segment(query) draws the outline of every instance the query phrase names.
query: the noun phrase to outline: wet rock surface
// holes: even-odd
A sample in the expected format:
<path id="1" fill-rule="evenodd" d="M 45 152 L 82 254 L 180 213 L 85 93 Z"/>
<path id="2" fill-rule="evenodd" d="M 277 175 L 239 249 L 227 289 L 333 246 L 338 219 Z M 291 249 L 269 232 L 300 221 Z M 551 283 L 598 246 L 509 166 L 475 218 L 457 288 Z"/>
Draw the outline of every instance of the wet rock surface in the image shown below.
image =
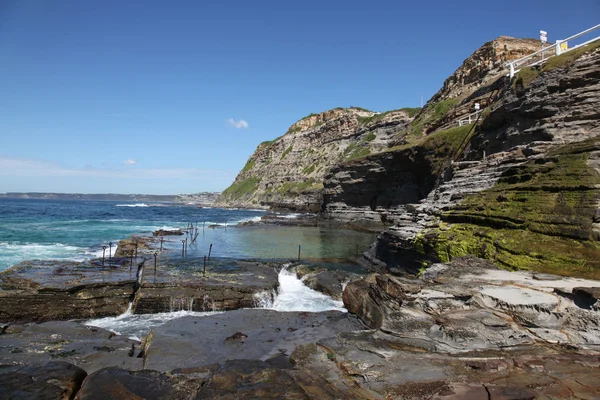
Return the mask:
<path id="1" fill-rule="evenodd" d="M 0 365 L 0 398 L 5 399 L 17 400 L 21 399 L 52 400 L 65 400 L 72 399 L 81 386 L 82 382 L 86 376 L 86 372 L 79 368 L 66 362 L 58 361 L 54 361 L 41 365 L 19 366 L 14 366 Z"/>
<path id="2" fill-rule="evenodd" d="M 600 282 L 529 272 L 510 272 L 493 268 L 488 261 L 472 258 L 457 258 L 452 264 L 437 264 L 423 272 L 419 278 L 398 277 L 388 274 L 372 274 L 347 284 L 342 297 L 350 312 L 279 312 L 264 309 L 238 310 L 200 317 L 190 316 L 170 321 L 150 332 L 141 344 L 97 328 L 86 327 L 77 322 L 50 322 L 42 324 L 4 325 L 0 340 L 0 364 L 11 365 L 10 369 L 0 369 L 0 380 L 12 379 L 15 368 L 33 368 L 58 359 L 77 366 L 89 374 L 75 398 L 88 399 L 156 398 L 161 399 L 305 398 L 322 400 L 328 398 L 375 399 L 397 398 L 416 399 L 494 399 L 555 398 L 594 399 L 600 397 L 600 318 L 595 296 Z M 54 397 L 57 389 L 53 385 L 39 386 L 44 393 Z"/>
<path id="3" fill-rule="evenodd" d="M 189 399 L 194 392 L 193 385 L 180 384 L 177 379 L 156 371 L 142 370 L 144 371 L 130 371 L 115 367 L 109 367 L 96 372 L 88 376 L 84 382 L 82 387 L 74 399 L 81 400 L 136 399 L 179 400 Z"/>
<path id="4" fill-rule="evenodd" d="M 169 322 L 155 329 L 145 352 L 145 368 L 167 371 L 178 368 L 199 367 L 239 358 L 265 360 L 280 354 L 289 356 L 297 345 L 314 342 L 317 338 L 333 336 L 340 332 L 362 329 L 362 324 L 344 313 L 335 311 L 315 313 L 303 312 L 282 312 L 260 309 L 238 310 L 205 317 L 187 317 Z"/>
<path id="5" fill-rule="evenodd" d="M 136 268 L 130 272 L 129 259 L 114 258 L 110 261 L 106 258 L 104 267 L 99 259 L 92 262 L 44 261 L 25 261 L 7 270 L 0 273 L 0 322 L 62 320 L 76 318 L 94 318 L 121 314 L 126 310 L 135 290 L 136 278 Z"/>
<path id="6" fill-rule="evenodd" d="M 38 324 L 22 324 L 8 325 L 5 330 L 0 336 L 0 365 L 19 365 L 30 364 L 41 365 L 49 362 L 62 361 L 73 364 L 89 373 L 110 366 L 117 366 L 129 369 L 141 369 L 143 360 L 137 357 L 141 351 L 140 342 L 121 336 L 100 328 L 85 326 L 81 323 L 72 321 L 54 321 Z"/>
<path id="7" fill-rule="evenodd" d="M 279 286 L 276 268 L 281 268 L 281 264 L 246 261 L 209 259 L 204 275 L 204 260 L 187 258 L 183 260 L 161 260 L 155 275 L 153 265 L 147 262 L 145 276 L 133 302 L 133 313 L 153 313 L 183 310 L 192 311 L 207 311 L 230 310 L 241 308 L 251 308 L 256 306 L 256 294 L 264 292 L 271 293 Z"/>
<path id="8" fill-rule="evenodd" d="M 295 268 L 296 274 L 302 281 L 305 285 L 314 290 L 329 296 L 336 300 L 342 300 L 342 293 L 346 284 L 351 281 L 359 279 L 362 276 L 357 273 L 341 270 L 332 270 L 306 265 L 301 265 Z"/>

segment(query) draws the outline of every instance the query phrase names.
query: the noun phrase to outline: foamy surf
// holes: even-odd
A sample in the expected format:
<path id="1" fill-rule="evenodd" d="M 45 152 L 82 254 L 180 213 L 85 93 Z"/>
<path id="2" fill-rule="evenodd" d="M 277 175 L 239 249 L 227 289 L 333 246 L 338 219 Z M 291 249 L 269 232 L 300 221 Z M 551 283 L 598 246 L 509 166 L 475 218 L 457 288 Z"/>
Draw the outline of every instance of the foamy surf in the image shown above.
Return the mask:
<path id="1" fill-rule="evenodd" d="M 150 207 L 150 205 L 143 203 L 137 203 L 135 204 L 120 204 L 114 205 L 117 207 Z"/>
<path id="2" fill-rule="evenodd" d="M 259 307 L 280 311 L 300 311 L 315 312 L 335 310 L 344 312 L 348 311 L 344 308 L 343 302 L 335 300 L 328 296 L 314 290 L 306 286 L 301 280 L 297 278 L 296 273 L 283 268 L 279 273 L 279 288 L 272 302 L 269 301 L 269 294 L 257 294 L 255 298 Z"/>
<path id="3" fill-rule="evenodd" d="M 203 316 L 219 314 L 221 312 L 198 312 L 181 310 L 177 311 L 152 314 L 133 314 L 129 311 L 116 317 L 108 317 L 86 321 L 84 325 L 98 327 L 135 340 L 140 340 L 148 334 L 152 329 L 165 323 L 171 320 L 189 316 L 203 317 Z"/>
<path id="4" fill-rule="evenodd" d="M 85 259 L 85 249 L 75 246 L 58 243 L 49 244 L 29 243 L 0 242 L 0 265 L 14 265 L 26 259 L 57 259 L 73 261 L 79 261 Z"/>
<path id="5" fill-rule="evenodd" d="M 291 311 L 297 311 L 316 312 L 333 310 L 347 312 L 343 305 L 343 302 L 334 300 L 330 297 L 305 286 L 295 273 L 283 268 L 278 275 L 280 285 L 277 293 L 263 292 L 254 295 L 257 308 L 264 308 L 282 312 Z M 218 314 L 222 312 L 197 312 L 184 310 L 152 314 L 131 314 L 131 307 L 124 313 L 115 317 L 109 317 L 87 321 L 84 325 L 99 327 L 124 336 L 139 340 L 145 336 L 154 328 L 174 319 L 189 316 L 205 316 Z"/>

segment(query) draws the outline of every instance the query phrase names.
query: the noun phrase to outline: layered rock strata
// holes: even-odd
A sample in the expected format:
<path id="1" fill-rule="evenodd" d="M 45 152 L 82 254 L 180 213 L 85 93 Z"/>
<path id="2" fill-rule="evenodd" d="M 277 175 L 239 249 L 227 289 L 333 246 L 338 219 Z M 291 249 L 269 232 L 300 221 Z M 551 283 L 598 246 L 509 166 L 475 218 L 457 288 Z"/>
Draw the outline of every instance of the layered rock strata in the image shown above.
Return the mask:
<path id="1" fill-rule="evenodd" d="M 535 269 L 553 273 L 582 275 L 595 278 L 600 276 L 600 247 L 598 243 L 598 211 L 600 204 L 600 171 L 598 164 L 600 133 L 600 115 L 594 105 L 600 101 L 600 52 L 594 44 L 578 56 L 558 57 L 539 71 L 527 71 L 500 92 L 498 101 L 488 109 L 482 122 L 469 133 L 455 128 L 435 132 L 419 143 L 334 168 L 326 179 L 324 217 L 356 223 L 362 220 L 392 222 L 366 256 L 368 262 L 397 271 L 415 273 L 432 262 L 446 261 L 460 255 L 472 254 L 491 259 L 506 267 L 514 269 Z M 443 143 L 456 149 L 434 162 L 417 164 L 410 158 L 414 153 L 435 154 L 434 149 L 427 149 L 427 142 L 439 135 L 444 136 Z M 389 198 L 389 193 L 401 193 L 385 206 L 373 201 L 383 196 Z M 416 165 L 420 166 L 419 174 L 415 173 Z M 418 179 L 429 174 L 429 180 Z"/>
<path id="2" fill-rule="evenodd" d="M 133 313 L 155 313 L 184 310 L 193 311 L 211 311 L 255 307 L 256 293 L 268 293 L 271 297 L 279 284 L 276 269 L 279 265 L 255 262 L 210 260 L 204 273 L 203 260 L 186 259 L 182 261 L 158 259 L 156 274 L 151 260 L 131 267 L 129 258 L 113 259 L 111 264 L 103 267 L 98 259 L 93 262 L 31 261 L 24 262 L 0 274 L 0 322 L 19 322 L 98 318 L 123 314 L 131 304 Z"/>
<path id="3" fill-rule="evenodd" d="M 512 273 L 497 269 L 487 261 L 474 258 L 457 258 L 450 264 L 437 264 L 424 272 L 420 278 L 404 278 L 378 273 L 349 283 L 343 293 L 344 304 L 353 315 L 336 311 L 316 313 L 263 310 L 241 310 L 201 317 L 187 317 L 171 321 L 155 329 L 141 344 L 97 328 L 77 326 L 77 321 L 4 326 L 0 335 L 0 394 L 35 393 L 38 398 L 55 398 L 61 389 L 67 398 L 88 399 L 155 398 L 182 399 L 263 398 L 316 399 L 333 398 L 376 399 L 397 398 L 450 400 L 465 399 L 597 398 L 600 394 L 598 363 L 600 353 L 599 282 L 530 272 Z M 29 377 L 35 377 L 35 385 L 22 385 Z"/>

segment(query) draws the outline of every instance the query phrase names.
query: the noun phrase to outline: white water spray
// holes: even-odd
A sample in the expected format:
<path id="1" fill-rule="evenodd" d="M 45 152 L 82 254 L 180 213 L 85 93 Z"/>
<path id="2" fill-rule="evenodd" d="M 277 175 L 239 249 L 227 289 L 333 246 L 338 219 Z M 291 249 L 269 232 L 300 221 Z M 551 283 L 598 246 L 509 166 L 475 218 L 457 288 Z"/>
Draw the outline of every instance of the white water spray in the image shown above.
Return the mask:
<path id="1" fill-rule="evenodd" d="M 274 296 L 269 292 L 263 292 L 255 295 L 255 300 L 257 307 L 271 309 L 278 311 L 303 311 L 314 312 L 336 310 L 346 312 L 342 302 L 334 300 L 330 297 L 314 290 L 304 285 L 302 280 L 298 279 L 295 273 L 283 268 L 279 273 L 279 285 L 278 293 Z"/>
<path id="2" fill-rule="evenodd" d="M 256 293 L 254 297 L 256 307 L 280 311 L 300 311 L 315 312 L 335 310 L 344 312 L 348 311 L 343 307 L 343 302 L 334 300 L 330 297 L 305 286 L 295 273 L 283 268 L 279 273 L 279 288 L 277 292 L 273 290 Z M 203 309 L 213 311 L 205 312 L 193 312 L 193 298 L 171 298 L 170 303 L 170 312 L 151 314 L 132 314 L 131 302 L 126 312 L 116 317 L 110 317 L 86 321 L 85 325 L 99 327 L 138 340 L 148 334 L 150 330 L 171 320 L 187 316 L 205 316 L 221 313 L 214 310 L 214 303 L 208 295 L 203 298 Z"/>

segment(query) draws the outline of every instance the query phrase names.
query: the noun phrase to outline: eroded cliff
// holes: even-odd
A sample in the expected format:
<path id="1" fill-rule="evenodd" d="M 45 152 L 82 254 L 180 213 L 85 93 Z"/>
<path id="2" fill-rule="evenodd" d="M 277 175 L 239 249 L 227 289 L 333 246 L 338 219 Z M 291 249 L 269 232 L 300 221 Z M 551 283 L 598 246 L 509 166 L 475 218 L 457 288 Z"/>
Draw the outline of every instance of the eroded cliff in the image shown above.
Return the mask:
<path id="1" fill-rule="evenodd" d="M 280 208 L 301 211 L 319 211 L 322 201 L 323 177 L 331 166 L 344 160 L 349 160 L 384 150 L 395 134 L 412 120 L 413 109 L 398 110 L 385 113 L 378 113 L 358 108 L 338 108 L 318 114 L 312 114 L 293 124 L 283 136 L 272 141 L 261 143 L 249 159 L 231 186 L 223 192 L 217 203 L 228 206 L 255 206 Z"/>
<path id="2" fill-rule="evenodd" d="M 407 108 L 379 113 L 356 107 L 334 109 L 318 114 L 312 114 L 293 124 L 284 135 L 272 141 L 264 142 L 259 145 L 231 186 L 223 192 L 216 204 L 223 206 L 246 207 L 258 207 L 316 212 L 322 209 L 324 192 L 323 180 L 332 168 L 345 162 L 364 158 L 369 155 L 386 152 L 391 149 L 418 143 L 427 135 L 441 129 L 451 128 L 456 118 L 472 113 L 473 102 L 484 103 L 489 100 L 489 92 L 499 85 L 499 79 L 502 75 L 502 63 L 537 50 L 539 43 L 535 40 L 500 37 L 485 44 L 466 60 L 445 82 L 443 87 L 423 108 Z M 362 225 L 373 226 L 372 221 Z"/>
<path id="3" fill-rule="evenodd" d="M 583 49 L 554 58 L 541 68 L 523 70 L 512 82 L 505 78 L 495 81 L 497 96 L 490 90 L 491 104 L 476 124 L 436 131 L 420 141 L 411 143 L 385 154 L 368 156 L 364 161 L 344 164 L 334 168 L 325 181 L 325 217 L 356 223 L 361 220 L 375 220 L 388 226 L 366 256 L 369 261 L 397 272 L 417 272 L 432 262 L 449 260 L 460 255 L 471 254 L 494 260 L 498 264 L 511 269 L 532 269 L 567 275 L 600 277 L 600 160 L 600 51 L 598 42 Z M 439 146 L 430 146 L 429 141 L 443 136 Z M 414 160 L 415 153 L 424 155 L 419 159 L 427 162 Z M 440 153 L 440 146 L 450 150 Z"/>

